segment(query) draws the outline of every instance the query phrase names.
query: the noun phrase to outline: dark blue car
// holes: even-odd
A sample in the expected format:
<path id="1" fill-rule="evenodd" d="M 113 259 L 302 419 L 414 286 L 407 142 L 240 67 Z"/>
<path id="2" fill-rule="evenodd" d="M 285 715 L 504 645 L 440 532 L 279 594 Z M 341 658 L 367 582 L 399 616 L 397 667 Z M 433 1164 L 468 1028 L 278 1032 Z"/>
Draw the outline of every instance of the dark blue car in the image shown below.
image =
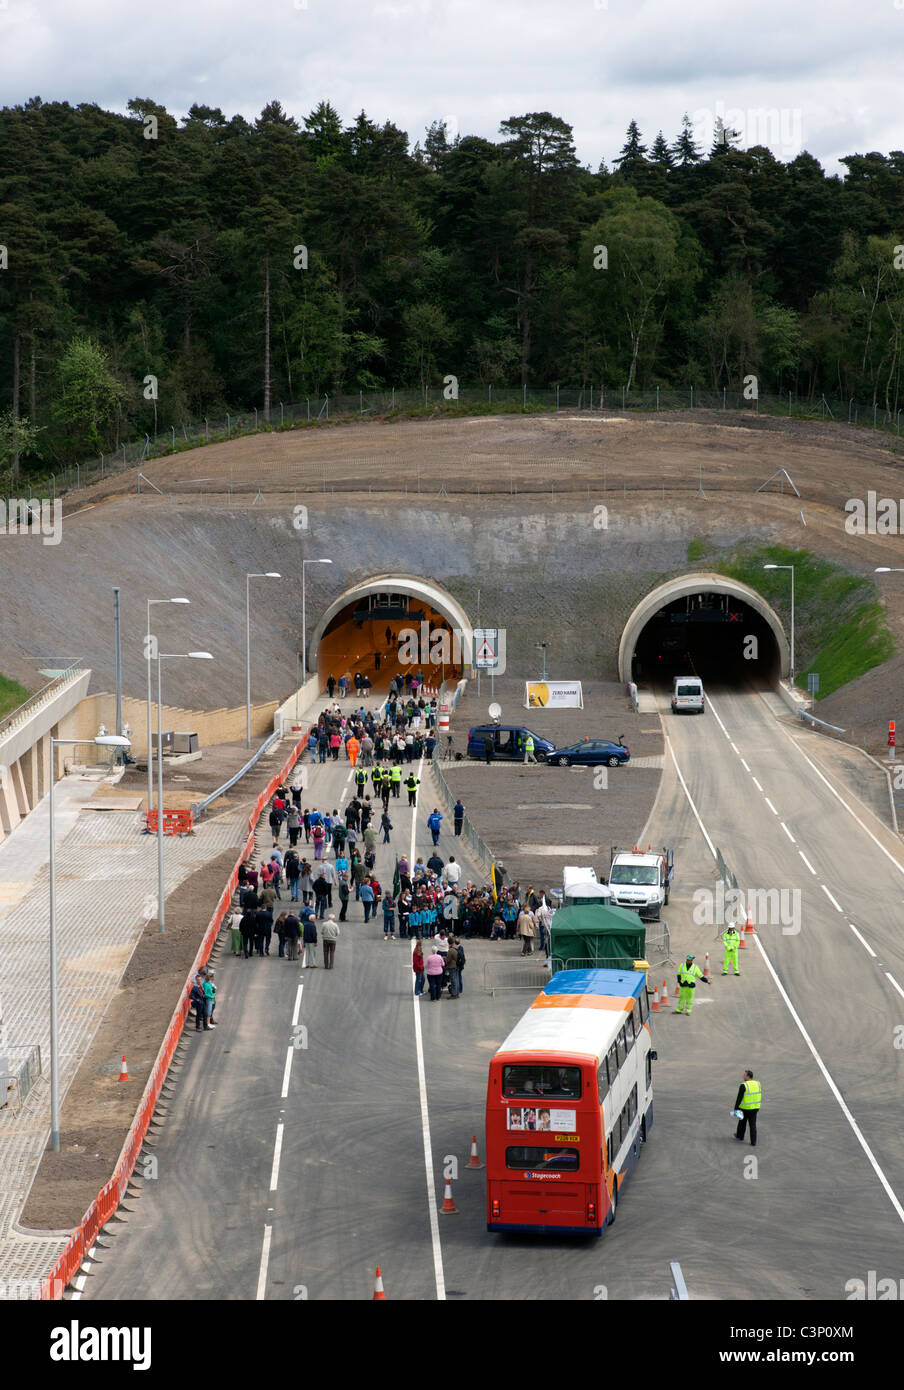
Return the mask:
<path id="1" fill-rule="evenodd" d="M 605 765 L 615 767 L 628 762 L 630 757 L 630 749 L 623 744 L 600 739 L 586 739 L 564 748 L 557 748 L 547 755 L 546 762 L 552 766 L 590 766 Z"/>

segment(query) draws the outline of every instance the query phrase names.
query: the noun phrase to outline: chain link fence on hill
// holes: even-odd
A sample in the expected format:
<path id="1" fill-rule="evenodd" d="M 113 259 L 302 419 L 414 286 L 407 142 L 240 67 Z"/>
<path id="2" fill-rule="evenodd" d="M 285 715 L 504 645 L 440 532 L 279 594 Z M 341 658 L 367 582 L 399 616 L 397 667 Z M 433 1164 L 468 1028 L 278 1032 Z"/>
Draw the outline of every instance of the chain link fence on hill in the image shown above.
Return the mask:
<path id="1" fill-rule="evenodd" d="M 645 391 L 602 383 L 583 387 L 483 386 L 459 387 L 453 400 L 446 397 L 443 388 L 381 390 L 310 398 L 295 402 L 274 402 L 266 419 L 263 410 L 255 409 L 174 424 L 118 445 L 115 451 L 64 468 L 32 486 L 22 480 L 28 494 L 54 497 L 95 483 L 130 468 L 208 444 L 261 432 L 286 430 L 361 417 L 384 417 L 417 409 L 449 411 L 450 417 L 473 411 L 575 411 L 618 416 L 684 410 L 726 411 L 864 426 L 900 437 L 902 408 L 825 396 L 801 398 L 793 393 L 763 395 L 750 400 L 743 390 L 657 387 Z M 153 491 L 156 485 L 146 479 L 143 487 Z M 242 491 L 251 485 L 237 484 Z"/>

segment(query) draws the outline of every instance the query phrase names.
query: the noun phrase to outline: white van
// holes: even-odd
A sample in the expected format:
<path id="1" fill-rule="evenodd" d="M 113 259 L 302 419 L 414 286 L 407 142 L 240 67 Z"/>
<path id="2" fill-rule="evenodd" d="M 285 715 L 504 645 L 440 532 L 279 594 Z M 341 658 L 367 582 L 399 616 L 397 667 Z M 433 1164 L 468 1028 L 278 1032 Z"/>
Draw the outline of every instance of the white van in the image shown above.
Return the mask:
<path id="1" fill-rule="evenodd" d="M 596 873 L 592 866 L 564 866 L 563 871 L 563 906 L 589 903 L 608 902 L 613 894 L 607 885 L 599 883 Z"/>
<path id="2" fill-rule="evenodd" d="M 703 713 L 705 708 L 703 687 L 701 679 L 696 676 L 683 676 L 674 678 L 671 706 L 673 713 L 685 712 L 692 713 Z"/>

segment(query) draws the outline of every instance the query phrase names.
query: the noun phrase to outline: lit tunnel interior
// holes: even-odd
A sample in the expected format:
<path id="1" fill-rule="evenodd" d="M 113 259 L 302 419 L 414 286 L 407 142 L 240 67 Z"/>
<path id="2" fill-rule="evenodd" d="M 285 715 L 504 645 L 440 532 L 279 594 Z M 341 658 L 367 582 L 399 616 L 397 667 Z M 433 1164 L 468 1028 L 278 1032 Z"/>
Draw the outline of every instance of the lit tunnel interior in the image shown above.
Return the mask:
<path id="1" fill-rule="evenodd" d="M 362 595 L 353 599 L 332 618 L 320 639 L 316 657 L 318 676 L 323 686 L 331 674 L 337 679 L 344 673 L 368 675 L 374 689 L 388 689 L 389 682 L 395 674 L 423 670 L 426 684 L 439 686 L 443 680 L 458 680 L 462 675 L 463 657 L 447 617 L 427 601 L 415 595 L 388 592 Z M 400 632 L 417 632 L 416 643 L 408 635 L 400 641 Z"/>
<path id="2" fill-rule="evenodd" d="M 781 656 L 775 633 L 766 618 L 736 594 L 704 592 L 683 595 L 669 602 L 648 619 L 636 641 L 632 662 L 632 678 L 638 682 L 671 681 L 677 675 L 697 673 L 705 682 L 724 684 L 753 684 L 761 687 L 774 686 L 780 674 Z"/>

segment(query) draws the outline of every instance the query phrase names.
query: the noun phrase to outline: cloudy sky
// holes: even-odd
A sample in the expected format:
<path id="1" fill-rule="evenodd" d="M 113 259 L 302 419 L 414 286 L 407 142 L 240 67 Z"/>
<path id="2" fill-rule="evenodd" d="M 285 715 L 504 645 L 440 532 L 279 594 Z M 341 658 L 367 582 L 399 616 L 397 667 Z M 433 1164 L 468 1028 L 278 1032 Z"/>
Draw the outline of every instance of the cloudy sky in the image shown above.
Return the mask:
<path id="1" fill-rule="evenodd" d="M 765 143 L 783 160 L 807 148 L 833 173 L 845 153 L 904 148 L 901 83 L 904 48 L 904 0 L 749 0 L 740 4 L 698 0 L 271 0 L 0 0 L 0 93 L 5 104 L 19 103 L 33 96 L 122 110 L 131 96 L 150 97 L 180 115 L 195 101 L 254 118 L 268 99 L 277 98 L 299 120 L 325 98 L 349 121 L 363 108 L 374 121 L 392 120 L 417 141 L 432 120 L 445 119 L 453 131 L 496 138 L 502 118 L 547 109 L 572 124 L 579 160 L 593 168 L 618 154 L 628 120 L 635 117 L 648 144 L 660 128 L 673 140 L 686 110 L 705 144 L 717 114 L 742 131 L 744 145 Z"/>

